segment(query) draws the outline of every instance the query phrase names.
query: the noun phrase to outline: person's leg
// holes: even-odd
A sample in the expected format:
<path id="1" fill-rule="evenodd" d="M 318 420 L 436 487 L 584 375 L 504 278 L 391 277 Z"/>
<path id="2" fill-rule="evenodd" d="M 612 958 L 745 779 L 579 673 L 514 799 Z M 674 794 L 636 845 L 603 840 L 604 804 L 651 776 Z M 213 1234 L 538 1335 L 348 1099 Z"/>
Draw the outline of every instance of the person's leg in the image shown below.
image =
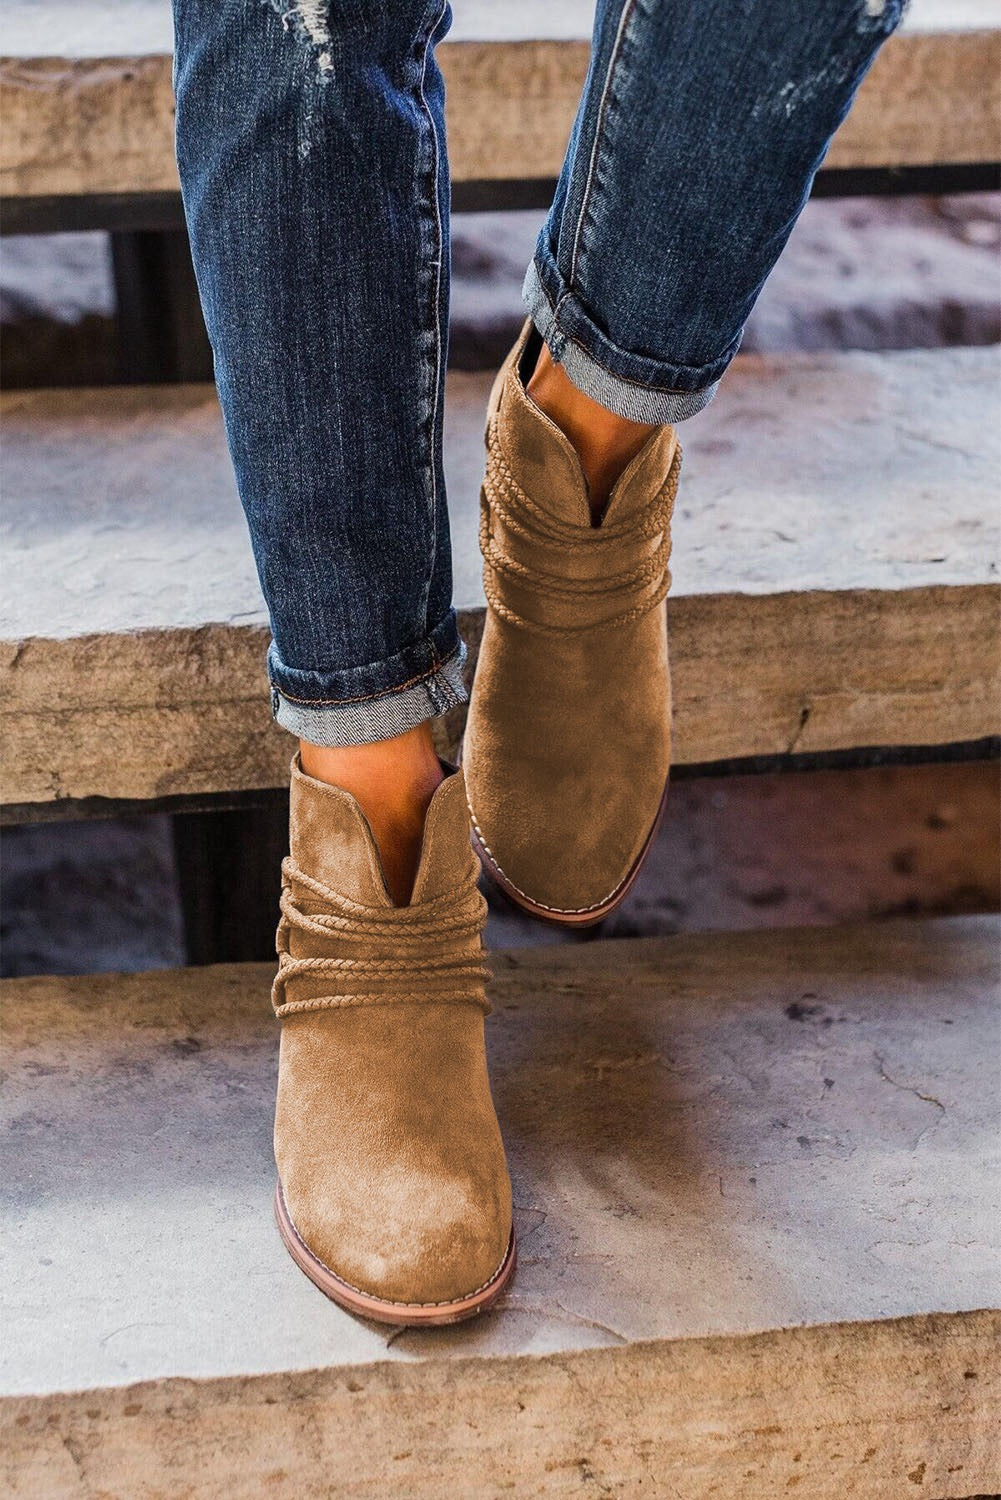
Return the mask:
<path id="1" fill-rule="evenodd" d="M 739 8 L 600 0 L 596 14 L 593 59 L 557 192 L 526 279 L 525 298 L 534 320 L 547 339 L 528 387 L 535 402 L 568 434 L 581 459 L 595 512 L 600 511 L 616 478 L 659 422 L 682 420 L 707 403 L 738 346 L 745 322 L 806 201 L 814 173 L 879 47 L 900 21 L 906 0 L 787 0 L 774 6 L 751 0 Z"/>
<path id="2" fill-rule="evenodd" d="M 340 787 L 351 794 L 364 810 L 379 852 L 387 887 L 397 906 L 409 903 L 419 861 L 427 810 L 445 775 L 432 741 L 429 724 L 423 723 L 400 735 L 356 746 L 320 747 L 301 741 L 300 756 L 303 771 L 316 779 Z"/>
<path id="3" fill-rule="evenodd" d="M 360 797 L 375 827 L 395 898 L 405 901 L 414 875 L 422 814 L 440 776 L 427 722 L 463 699 L 460 644 L 451 603 L 451 560 L 440 447 L 448 305 L 448 188 L 441 81 L 433 50 L 451 20 L 446 0 L 338 0 L 322 6 L 285 0 L 176 0 L 177 154 L 187 219 L 229 443 L 273 632 L 268 664 L 275 717 L 303 742 L 303 763 L 311 775 L 341 783 Z"/>
<path id="4" fill-rule="evenodd" d="M 294 1260 L 325 1292 L 353 1310 L 396 1323 L 449 1322 L 481 1310 L 500 1293 L 513 1267 L 510 1186 L 485 1066 L 483 924 L 462 781 L 434 757 L 428 721 L 465 698 L 451 584 L 441 447 L 448 284 L 448 190 L 441 81 L 433 52 L 451 17 L 445 0 L 175 0 L 177 151 L 186 213 L 230 448 L 273 631 L 269 662 L 274 716 L 302 742 L 291 773 L 290 855 L 284 864 L 274 1004 L 282 1029 L 275 1125 L 278 1227 Z"/>
<path id="5" fill-rule="evenodd" d="M 809 195 L 814 175 L 876 52 L 900 22 L 906 0 L 711 0 L 695 7 L 680 0 L 598 0 L 591 67 L 556 193 L 525 280 L 524 300 L 552 358 L 577 390 L 624 418 L 643 423 L 678 422 L 708 405 L 739 344 L 744 324 Z"/>
<path id="6" fill-rule="evenodd" d="M 482 532 L 488 607 L 463 758 L 475 835 L 487 871 L 527 911 L 568 925 L 598 920 L 622 900 L 649 844 L 664 796 L 670 760 L 670 700 L 664 596 L 669 585 L 670 517 L 681 455 L 668 424 L 695 415 L 710 401 L 738 346 L 744 323 L 808 196 L 813 174 L 878 48 L 900 19 L 902 0 L 598 0 L 590 71 L 552 208 L 540 234 L 523 292 L 531 319 L 496 385 L 489 424 Z"/>

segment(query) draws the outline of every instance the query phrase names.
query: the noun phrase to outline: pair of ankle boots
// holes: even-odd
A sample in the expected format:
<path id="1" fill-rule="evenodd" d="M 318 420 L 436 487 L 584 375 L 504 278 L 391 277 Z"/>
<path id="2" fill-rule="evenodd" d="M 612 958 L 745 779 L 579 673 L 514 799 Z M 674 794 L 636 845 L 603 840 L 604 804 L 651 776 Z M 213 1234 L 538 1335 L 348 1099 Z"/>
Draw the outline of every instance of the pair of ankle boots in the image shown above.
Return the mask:
<path id="1" fill-rule="evenodd" d="M 532 338 L 528 325 L 495 381 L 488 412 L 481 531 L 487 611 L 464 743 L 462 769 L 450 769 L 430 804 L 411 903 L 392 904 L 368 821 L 350 794 L 309 777 L 292 761 L 290 855 L 284 865 L 274 1002 L 282 1027 L 275 1133 L 278 1229 L 296 1263 L 328 1296 L 361 1316 L 411 1326 L 456 1322 L 489 1308 L 510 1281 L 515 1262 L 510 1182 L 486 1067 L 483 1021 L 488 1010 L 482 932 L 486 908 L 477 884 L 479 864 L 516 905 L 540 918 L 569 926 L 598 922 L 623 899 L 642 862 L 663 808 L 670 760 L 670 692 L 664 599 L 669 585 L 670 523 L 681 453 L 672 428 L 658 428 L 616 483 L 599 526 L 592 523 L 585 481 L 574 448 L 527 395 L 520 368 Z"/>

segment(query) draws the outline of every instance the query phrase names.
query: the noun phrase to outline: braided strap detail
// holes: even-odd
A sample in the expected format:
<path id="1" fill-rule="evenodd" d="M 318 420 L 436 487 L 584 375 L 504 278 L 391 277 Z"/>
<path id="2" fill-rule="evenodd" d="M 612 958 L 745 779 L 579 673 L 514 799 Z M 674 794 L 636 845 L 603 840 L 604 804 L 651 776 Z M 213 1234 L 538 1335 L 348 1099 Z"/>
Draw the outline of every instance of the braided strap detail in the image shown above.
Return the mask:
<path id="1" fill-rule="evenodd" d="M 484 590 L 488 603 L 505 621 L 556 635 L 628 625 L 662 603 L 670 588 L 671 520 L 680 477 L 681 449 L 677 447 L 662 486 L 641 515 L 617 521 L 614 517 L 583 537 L 579 525 L 563 522 L 537 505 L 518 484 L 502 453 L 494 421 L 487 432 L 487 474 L 481 493 L 480 544 L 484 562 Z M 542 600 L 605 600 L 623 607 L 607 616 L 590 620 L 578 616 L 565 625 L 524 618 L 502 598 L 505 577 L 528 588 Z M 574 578 L 525 565 L 507 554 L 492 525 L 495 518 L 505 529 L 529 541 L 537 556 L 547 545 L 567 559 L 580 555 L 605 556 L 610 569 L 591 579 Z M 615 551 L 644 540 L 656 541 L 648 558 L 639 565 L 614 572 Z"/>
<path id="2" fill-rule="evenodd" d="M 484 962 L 481 936 L 486 904 L 472 878 L 456 893 L 405 907 L 370 907 L 346 898 L 302 871 L 289 856 L 282 863 L 281 917 L 276 938 L 280 965 L 271 990 L 276 1017 L 346 1007 L 408 1003 L 460 1003 L 477 1005 L 485 1014 L 491 1011 L 483 990 L 489 974 Z M 297 976 L 330 976 L 331 993 L 298 1001 L 287 999 L 288 984 Z M 324 956 L 296 957 L 289 952 L 289 934 L 293 929 L 334 950 Z M 309 913 L 302 908 L 306 900 L 325 909 Z M 372 948 L 391 957 L 373 957 Z"/>

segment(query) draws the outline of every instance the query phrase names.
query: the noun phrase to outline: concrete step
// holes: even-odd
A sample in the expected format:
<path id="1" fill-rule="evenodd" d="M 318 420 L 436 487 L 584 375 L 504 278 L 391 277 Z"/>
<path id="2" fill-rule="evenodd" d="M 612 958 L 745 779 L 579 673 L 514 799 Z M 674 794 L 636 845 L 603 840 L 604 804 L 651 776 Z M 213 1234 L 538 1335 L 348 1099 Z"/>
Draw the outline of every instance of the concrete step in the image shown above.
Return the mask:
<path id="1" fill-rule="evenodd" d="M 755 755 L 968 742 L 999 731 L 999 694 L 996 349 L 739 358 L 712 407 L 682 431 L 686 460 L 676 518 L 670 617 L 675 681 L 676 762 L 687 765 Z M 0 624 L 6 802 L 28 812 L 67 798 L 160 798 L 284 785 L 290 738 L 271 723 L 264 671 L 266 620 L 211 387 L 12 392 L 4 396 L 4 539 L 9 585 Z M 483 602 L 477 534 L 483 415 L 490 376 L 454 373 L 448 383 L 446 446 L 457 600 L 474 663 Z M 452 752 L 462 715 L 448 723 Z"/>
<path id="2" fill-rule="evenodd" d="M 405 1333 L 355 1321 L 322 1298 L 291 1265 L 271 1224 L 271 1124 L 277 1033 L 267 1000 L 271 965 L 6 982 L 4 1338 L 0 1432 L 5 1494 L 25 1500 L 101 1497 L 409 1496 L 602 1495 L 770 1500 L 790 1490 L 810 1499 L 983 1496 L 1000 1490 L 998 1258 L 998 918 L 963 919 L 597 943 L 495 954 L 489 1041 L 495 1092 L 512 1166 L 521 1258 L 516 1284 L 496 1313 L 460 1329 Z"/>
<path id="3" fill-rule="evenodd" d="M 125 6 L 104 0 L 11 0 L 6 9 L 1 78 L 5 99 L 5 126 L 0 169 L 0 193 L 16 197 L 177 192 L 174 155 L 169 0 L 132 0 Z M 522 0 L 499 6 L 489 0 L 465 0 L 457 6 L 452 36 L 439 50 L 448 96 L 449 151 L 455 182 L 554 178 L 558 173 L 588 63 L 592 5 L 586 0 L 553 0 L 544 7 Z M 846 168 L 990 162 L 996 158 L 1001 102 L 1001 33 L 993 0 L 914 0 L 904 27 L 885 47 L 831 148 L 826 166 Z"/>

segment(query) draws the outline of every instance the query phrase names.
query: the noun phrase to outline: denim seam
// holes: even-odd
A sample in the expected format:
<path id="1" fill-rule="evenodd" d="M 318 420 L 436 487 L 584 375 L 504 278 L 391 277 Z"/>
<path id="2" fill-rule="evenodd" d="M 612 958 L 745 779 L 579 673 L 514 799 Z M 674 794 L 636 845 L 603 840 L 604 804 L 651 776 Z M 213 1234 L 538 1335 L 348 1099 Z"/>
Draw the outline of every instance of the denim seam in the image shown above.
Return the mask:
<path id="1" fill-rule="evenodd" d="M 568 281 L 569 289 L 575 284 L 585 216 L 588 209 L 595 179 L 602 132 L 605 124 L 614 73 L 620 57 L 628 25 L 635 11 L 636 0 L 626 0 L 620 19 L 603 87 L 584 189 L 576 228 Z"/>
<path id="2" fill-rule="evenodd" d="M 717 384 L 720 377 L 709 377 L 705 386 L 693 390 L 671 386 L 665 386 L 644 380 L 638 380 L 609 369 L 572 332 L 559 324 L 560 309 L 568 299 L 576 297 L 590 320 L 594 321 L 581 300 L 569 286 L 563 291 L 554 305 L 542 278 L 536 271 L 538 284 L 550 307 L 554 328 L 561 338 L 575 345 L 583 355 L 595 364 L 611 379 L 644 390 L 654 391 L 661 394 L 690 396 L 697 395 L 711 385 Z M 691 369 L 702 373 L 706 370 L 712 370 L 722 359 L 728 362 L 733 357 L 725 354 L 707 365 L 696 367 L 686 366 L 678 368 Z"/>
<path id="3" fill-rule="evenodd" d="M 421 105 L 429 126 L 432 143 L 431 179 L 437 254 L 432 302 L 433 334 L 435 341 L 435 363 L 431 397 L 429 454 L 431 482 L 430 561 L 425 589 L 423 612 L 426 616 L 435 567 L 437 547 L 438 481 L 435 449 L 440 398 L 442 349 L 441 316 L 441 286 L 444 257 L 444 227 L 442 222 L 440 200 L 441 149 L 433 113 L 428 104 L 425 91 L 428 58 L 438 29 L 447 11 L 449 0 L 441 0 L 435 19 L 429 30 L 425 41 L 418 92 Z"/>
<path id="4" fill-rule="evenodd" d="M 303 699 L 290 694 L 271 678 L 270 686 L 288 701 L 306 707 L 334 707 L 355 703 L 374 701 L 406 690 L 434 676 L 444 667 L 449 665 L 461 652 L 456 651 L 442 661 L 436 656 L 432 666 L 427 670 L 403 682 L 374 693 L 338 699 Z"/>

